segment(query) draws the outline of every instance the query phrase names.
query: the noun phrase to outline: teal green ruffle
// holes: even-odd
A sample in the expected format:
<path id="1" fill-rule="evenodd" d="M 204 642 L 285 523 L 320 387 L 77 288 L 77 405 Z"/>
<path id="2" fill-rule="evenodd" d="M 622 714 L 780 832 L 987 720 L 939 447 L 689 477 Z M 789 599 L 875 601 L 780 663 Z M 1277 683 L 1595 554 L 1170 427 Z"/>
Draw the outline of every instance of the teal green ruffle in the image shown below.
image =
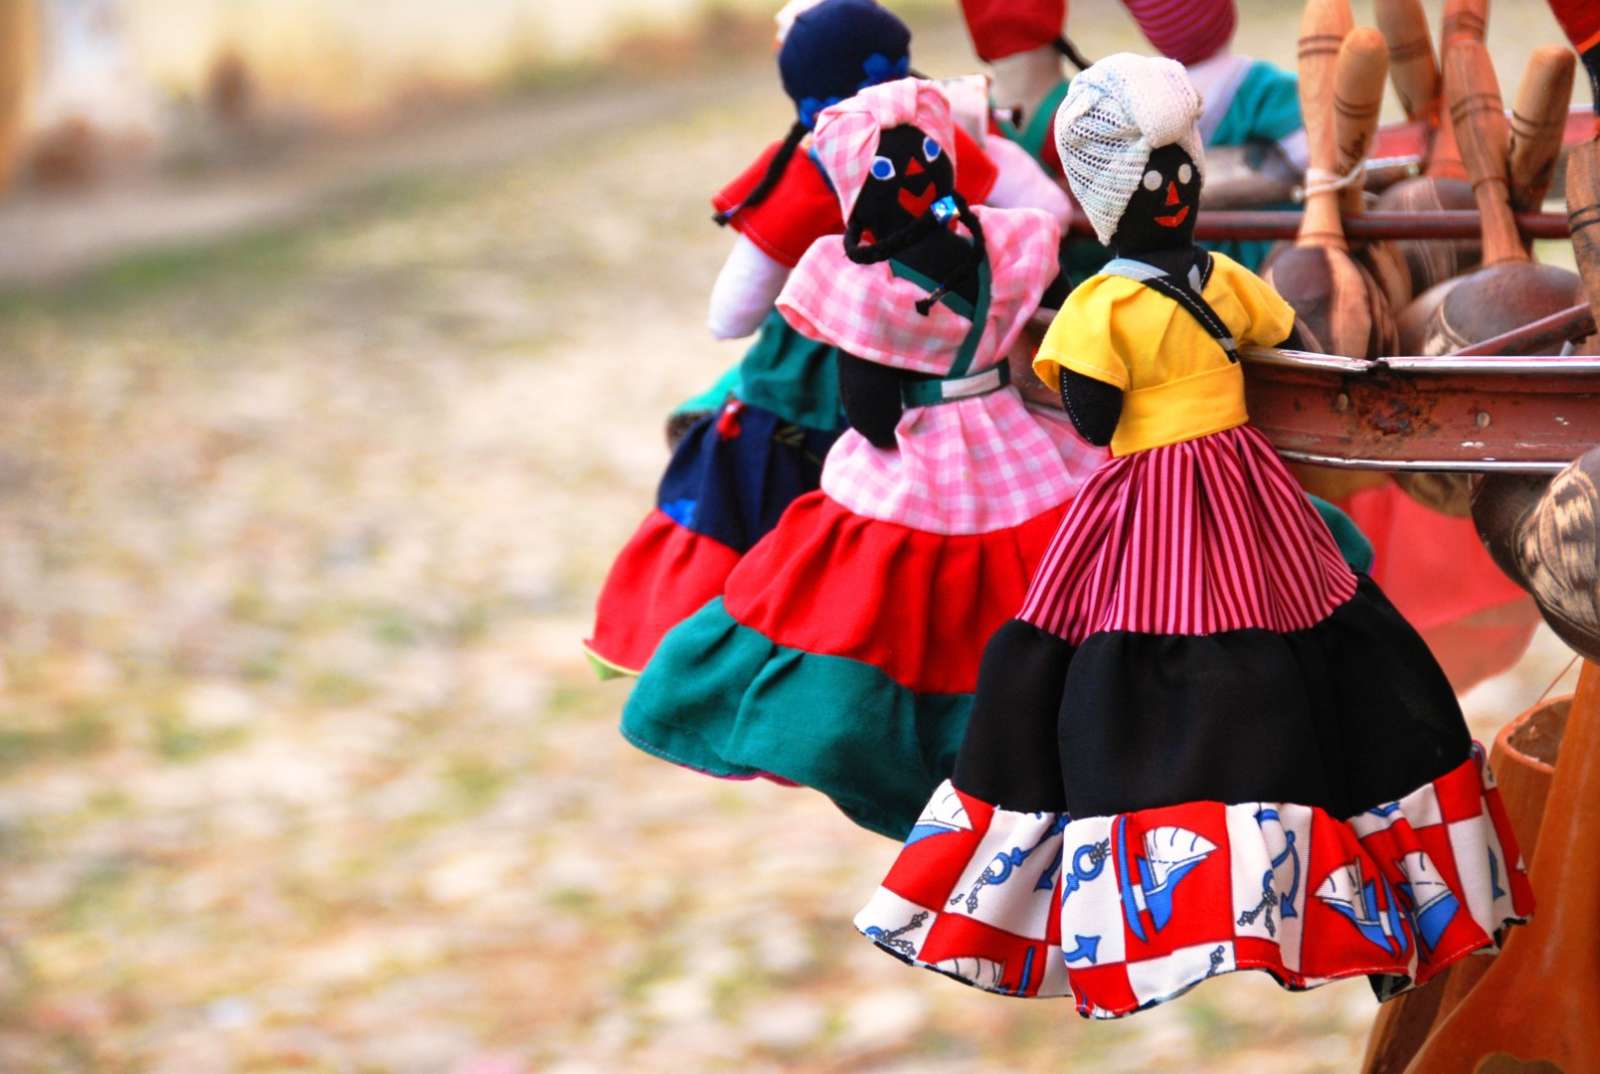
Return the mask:
<path id="1" fill-rule="evenodd" d="M 841 430 L 845 424 L 840 402 L 836 348 L 801 335 L 775 310 L 769 314 L 753 344 L 740 363 L 740 399 L 751 405 L 761 407 L 794 424 L 825 431 Z"/>
<path id="2" fill-rule="evenodd" d="M 822 431 L 841 431 L 846 424 L 840 403 L 836 349 L 799 334 L 774 310 L 767 315 L 753 343 L 737 365 L 722 375 L 714 386 L 679 405 L 674 413 L 711 410 L 720 407 L 730 391 L 747 404 L 765 409 L 787 422 Z"/>
<path id="3" fill-rule="evenodd" d="M 972 694 L 918 695 L 870 665 L 842 657 L 819 655 L 781 646 L 731 618 L 719 597 L 668 633 L 638 681 L 622 714 L 621 731 L 630 742 L 653 755 L 720 777 L 748 777 L 767 772 L 825 793 L 854 823 L 890 838 L 903 839 L 941 781 L 950 775 L 969 719 Z"/>
<path id="4" fill-rule="evenodd" d="M 741 366 L 736 364 L 725 371 L 712 386 L 683 401 L 672 412 L 673 414 L 690 413 L 702 413 L 720 409 L 730 394 L 741 397 Z"/>
<path id="5" fill-rule="evenodd" d="M 1374 547 L 1371 542 L 1348 515 L 1330 502 L 1308 493 L 1309 498 L 1333 536 L 1345 561 L 1354 573 L 1369 574 L 1375 557 Z"/>

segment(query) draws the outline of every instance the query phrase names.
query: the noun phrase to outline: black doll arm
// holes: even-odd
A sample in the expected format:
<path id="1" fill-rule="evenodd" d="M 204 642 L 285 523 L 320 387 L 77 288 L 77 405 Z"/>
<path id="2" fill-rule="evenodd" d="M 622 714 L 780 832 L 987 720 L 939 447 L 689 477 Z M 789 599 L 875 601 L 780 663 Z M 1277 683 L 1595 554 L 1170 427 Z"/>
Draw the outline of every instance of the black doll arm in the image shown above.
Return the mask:
<path id="1" fill-rule="evenodd" d="M 1039 304 L 1042 309 L 1059 310 L 1064 303 L 1073 286 L 1069 273 L 1069 253 L 1068 244 L 1075 240 L 1064 236 L 1059 243 L 1058 252 L 1058 272 L 1041 297 Z"/>
<path id="2" fill-rule="evenodd" d="M 1105 446 L 1109 444 L 1119 419 L 1122 407 L 1122 391 L 1107 383 L 1066 369 L 1060 369 L 1060 393 L 1063 405 L 1073 425 L 1082 437 L 1094 446 Z"/>
<path id="3" fill-rule="evenodd" d="M 1322 352 L 1324 349 L 1321 342 L 1308 325 L 1296 318 L 1292 325 L 1289 334 L 1276 346 L 1288 350 L 1298 350 L 1312 352 Z"/>
<path id="4" fill-rule="evenodd" d="M 838 361 L 841 400 L 849 425 L 860 433 L 876 448 L 894 448 L 897 443 L 894 433 L 902 411 L 901 384 L 907 375 L 896 369 L 841 352 Z"/>

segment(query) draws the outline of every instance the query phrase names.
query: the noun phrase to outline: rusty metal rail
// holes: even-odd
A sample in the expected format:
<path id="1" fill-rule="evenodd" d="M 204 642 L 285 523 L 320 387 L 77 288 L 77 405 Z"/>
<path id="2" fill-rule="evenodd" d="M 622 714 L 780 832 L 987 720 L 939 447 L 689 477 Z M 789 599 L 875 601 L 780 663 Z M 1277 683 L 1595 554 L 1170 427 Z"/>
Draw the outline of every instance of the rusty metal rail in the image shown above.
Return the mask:
<path id="1" fill-rule="evenodd" d="M 1600 440 L 1600 357 L 1529 357 L 1508 355 L 1383 358 L 1371 361 L 1274 349 L 1246 349 L 1246 391 L 1251 420 L 1287 459 L 1336 468 L 1398 470 L 1556 472 L 1576 456 Z"/>
<path id="2" fill-rule="evenodd" d="M 1451 210 L 1430 212 L 1370 212 L 1342 217 L 1345 236 L 1354 242 L 1387 239 L 1476 239 L 1480 234 L 1480 218 L 1476 210 Z M 1293 240 L 1297 235 L 1302 213 L 1298 210 L 1242 210 L 1216 209 L 1201 213 L 1196 220 L 1195 236 L 1201 240 Z M 1515 215 L 1518 226 L 1525 239 L 1567 239 L 1571 234 L 1567 215 L 1554 213 L 1524 213 Z M 1076 214 L 1068 228 L 1073 235 L 1092 236 L 1092 226 L 1084 215 Z"/>

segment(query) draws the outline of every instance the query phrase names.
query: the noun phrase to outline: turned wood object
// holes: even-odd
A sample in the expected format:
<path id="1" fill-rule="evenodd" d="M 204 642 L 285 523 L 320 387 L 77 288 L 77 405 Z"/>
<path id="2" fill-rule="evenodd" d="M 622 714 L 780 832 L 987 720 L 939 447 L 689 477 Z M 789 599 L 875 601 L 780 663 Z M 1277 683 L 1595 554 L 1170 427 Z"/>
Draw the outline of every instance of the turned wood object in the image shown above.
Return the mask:
<path id="1" fill-rule="evenodd" d="M 1534 1070 L 1581 1074 L 1600 1071 L 1600 959 L 1594 944 L 1600 925 L 1600 886 L 1593 877 L 1594 863 L 1600 859 L 1600 666 L 1585 660 L 1566 725 L 1530 872 L 1537 903 L 1531 923 L 1512 929 L 1504 949 L 1458 1006 L 1438 1025 L 1407 1070 L 1409 1074 L 1459 1074 L 1475 1072 Z"/>
<path id="2" fill-rule="evenodd" d="M 1346 178 L 1363 169 L 1377 128 L 1390 52 L 1381 32 L 1371 27 L 1357 27 L 1345 37 L 1335 69 L 1334 132 L 1337 153 L 1335 171 Z M 1391 243 L 1358 243 L 1351 249 L 1356 261 L 1372 276 L 1391 311 L 1410 298 L 1410 273 L 1399 253 Z M 1365 184 L 1355 180 L 1340 191 L 1340 211 L 1344 217 L 1360 216 L 1365 210 Z"/>
<path id="3" fill-rule="evenodd" d="M 1339 191 L 1330 185 L 1336 177 L 1339 154 L 1333 117 L 1339 66 L 1353 64 L 1361 53 L 1341 49 L 1354 24 L 1347 0 L 1308 0 L 1302 15 L 1298 48 L 1301 105 L 1306 127 L 1309 159 L 1308 192 L 1296 245 L 1278 251 L 1264 267 L 1263 276 L 1293 308 L 1329 352 L 1357 357 L 1373 357 L 1389 351 L 1395 340 L 1393 321 L 1376 284 L 1350 256 L 1341 225 Z"/>
<path id="4" fill-rule="evenodd" d="M 1392 185 L 1379 196 L 1377 208 L 1382 211 L 1422 213 L 1469 208 L 1475 203 L 1457 152 L 1454 134 L 1443 109 L 1446 88 L 1434 55 L 1421 0 L 1376 0 L 1377 20 L 1390 46 L 1390 76 L 1409 116 L 1427 123 L 1431 134 L 1424 174 Z M 1401 318 L 1404 304 L 1423 292 L 1478 265 L 1478 250 L 1476 241 L 1444 242 L 1407 241 L 1390 243 L 1372 257 L 1404 266 L 1403 280 L 1392 268 L 1383 276 L 1392 310 Z M 1485 14 L 1482 3 L 1472 7 L 1454 3 L 1446 7 L 1444 45 L 1482 26 Z"/>
<path id="5" fill-rule="evenodd" d="M 1530 55 L 1509 121 L 1508 177 L 1508 199 L 1514 211 L 1530 211 L 1538 209 L 1549 190 L 1569 111 L 1577 60 L 1571 50 L 1558 46 L 1540 46 Z"/>
<path id="6" fill-rule="evenodd" d="M 1515 581 L 1534 596 L 1547 623 L 1567 643 L 1589 659 L 1600 659 L 1600 446 L 1590 450 L 1543 486 L 1536 480 L 1509 474 L 1485 477 L 1474 494 L 1473 517 L 1483 541 L 1498 565 Z"/>
<path id="7" fill-rule="evenodd" d="M 1566 194 L 1575 260 L 1585 284 L 1585 292 L 1592 311 L 1600 318 L 1600 142 L 1591 141 L 1574 148 L 1569 160 L 1566 184 Z"/>
<path id="8" fill-rule="evenodd" d="M 1486 48 L 1474 39 L 1457 39 L 1451 47 L 1447 69 L 1450 117 L 1480 212 L 1485 266 L 1472 274 L 1434 287 L 1401 314 L 1401 345 L 1414 344 L 1422 354 L 1439 355 L 1452 352 L 1569 307 L 1579 294 L 1577 276 L 1561 268 L 1531 263 L 1508 203 L 1509 127 L 1502 108 L 1497 81 Z M 1470 495 L 1463 475 L 1399 475 L 1396 483 L 1420 502 L 1450 516 L 1463 517 L 1470 512 Z M 1555 61 L 1547 60 L 1533 67 L 1536 81 L 1555 68 Z M 1541 133 L 1541 146 L 1550 140 Z"/>
<path id="9" fill-rule="evenodd" d="M 1509 131 L 1491 61 L 1483 45 L 1467 39 L 1452 47 L 1447 68 L 1447 84 L 1451 87 L 1450 116 L 1471 181 L 1482 227 L 1483 267 L 1458 281 L 1443 297 L 1426 322 L 1420 352 L 1426 354 L 1443 354 L 1568 307 L 1580 298 L 1580 286 L 1576 275 L 1568 270 L 1532 262 L 1518 232 L 1508 201 L 1507 158 Z"/>

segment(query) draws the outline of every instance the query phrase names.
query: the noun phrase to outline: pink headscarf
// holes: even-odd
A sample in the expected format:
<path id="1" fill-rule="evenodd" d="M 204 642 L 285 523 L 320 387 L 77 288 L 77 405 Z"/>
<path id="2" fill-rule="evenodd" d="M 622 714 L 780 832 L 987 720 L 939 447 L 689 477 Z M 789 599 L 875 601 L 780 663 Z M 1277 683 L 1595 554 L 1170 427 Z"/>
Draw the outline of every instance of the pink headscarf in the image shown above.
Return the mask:
<path id="1" fill-rule="evenodd" d="M 1234 0 L 1122 0 L 1152 46 L 1164 55 L 1186 65 L 1198 63 L 1215 55 L 1229 44 L 1237 26 L 1237 10 Z"/>
<path id="2" fill-rule="evenodd" d="M 870 87 L 820 113 L 815 128 L 813 148 L 840 201 L 844 219 L 848 221 L 868 176 L 881 131 L 902 125 L 914 125 L 936 141 L 956 167 L 955 138 L 949 103 L 935 82 L 907 78 Z"/>

